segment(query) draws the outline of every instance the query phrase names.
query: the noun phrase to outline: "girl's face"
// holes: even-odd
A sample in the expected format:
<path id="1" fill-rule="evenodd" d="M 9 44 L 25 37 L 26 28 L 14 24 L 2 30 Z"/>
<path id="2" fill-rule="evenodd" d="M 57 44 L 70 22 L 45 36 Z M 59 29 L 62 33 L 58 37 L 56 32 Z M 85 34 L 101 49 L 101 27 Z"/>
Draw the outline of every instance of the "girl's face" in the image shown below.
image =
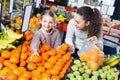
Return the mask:
<path id="1" fill-rule="evenodd" d="M 42 27 L 45 31 L 50 32 L 53 27 L 55 26 L 55 22 L 54 18 L 48 15 L 43 15 L 43 17 L 41 21 L 41 23 Z"/>
<path id="2" fill-rule="evenodd" d="M 84 28 L 89 25 L 89 22 L 86 22 L 83 17 L 83 16 L 80 15 L 76 13 L 74 16 L 75 23 L 74 23 L 76 28 L 80 30 L 86 29 Z"/>

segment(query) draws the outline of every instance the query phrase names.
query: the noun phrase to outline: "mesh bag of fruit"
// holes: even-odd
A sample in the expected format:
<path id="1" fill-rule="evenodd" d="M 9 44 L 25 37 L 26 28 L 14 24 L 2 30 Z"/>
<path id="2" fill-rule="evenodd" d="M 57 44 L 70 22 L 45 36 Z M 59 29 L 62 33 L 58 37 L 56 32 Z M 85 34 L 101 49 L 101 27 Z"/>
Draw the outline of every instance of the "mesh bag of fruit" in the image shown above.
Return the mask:
<path id="1" fill-rule="evenodd" d="M 87 64 L 91 70 L 97 70 L 98 69 L 100 65 L 102 65 L 104 58 L 104 53 L 94 44 L 88 41 L 85 41 L 84 46 L 83 45 L 82 50 L 79 50 L 78 53 L 80 57 L 79 59 L 82 61 L 86 61 L 87 63 Z"/>

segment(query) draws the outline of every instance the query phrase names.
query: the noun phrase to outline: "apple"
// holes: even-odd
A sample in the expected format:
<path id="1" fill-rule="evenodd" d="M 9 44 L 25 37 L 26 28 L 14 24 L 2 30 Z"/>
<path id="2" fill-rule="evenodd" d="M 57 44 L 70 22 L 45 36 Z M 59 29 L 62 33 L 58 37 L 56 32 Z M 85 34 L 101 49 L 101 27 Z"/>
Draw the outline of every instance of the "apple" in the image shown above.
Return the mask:
<path id="1" fill-rule="evenodd" d="M 83 68 L 86 70 L 90 68 L 86 65 L 85 64 Z"/>
<path id="2" fill-rule="evenodd" d="M 70 77 L 70 80 L 76 80 L 76 78 L 72 77 Z"/>
<path id="3" fill-rule="evenodd" d="M 79 63 L 80 65 L 80 60 L 74 60 L 74 64 L 78 65 Z"/>
<path id="4" fill-rule="evenodd" d="M 3 68 L 3 64 L 1 62 L 0 65 L 0 70 Z"/>
<path id="5" fill-rule="evenodd" d="M 77 71 L 76 71 L 72 73 L 76 76 L 80 76 L 80 73 Z"/>
<path id="6" fill-rule="evenodd" d="M 85 72 L 84 68 L 79 68 L 79 71 L 81 74 Z"/>
<path id="7" fill-rule="evenodd" d="M 86 73 L 90 75 L 92 72 L 90 69 L 85 70 Z"/>
<path id="8" fill-rule="evenodd" d="M 92 75 L 91 80 L 98 80 L 98 77 L 97 76 L 93 76 Z"/>
<path id="9" fill-rule="evenodd" d="M 86 62 L 82 62 L 82 65 L 85 66 L 86 64 Z"/>
<path id="10" fill-rule="evenodd" d="M 77 71 L 78 70 L 78 66 L 76 65 L 74 65 L 70 68 L 74 71 Z"/>
<path id="11" fill-rule="evenodd" d="M 81 76 L 76 76 L 77 80 L 83 80 L 83 77 Z"/>
<path id="12" fill-rule="evenodd" d="M 104 79 L 108 77 L 107 76 L 106 73 L 102 73 L 101 72 L 100 77 Z"/>
<path id="13" fill-rule="evenodd" d="M 113 75 L 109 74 L 107 74 L 107 80 L 114 80 L 114 79 Z"/>
<path id="14" fill-rule="evenodd" d="M 87 78 L 91 77 L 90 76 L 89 74 L 85 73 L 82 75 L 84 79 Z"/>
<path id="15" fill-rule="evenodd" d="M 86 78 L 83 80 L 92 80 L 90 78 Z"/>
<path id="16" fill-rule="evenodd" d="M 67 76 L 68 78 L 73 77 L 74 77 L 74 74 L 71 73 L 67 74 Z"/>
<path id="17" fill-rule="evenodd" d="M 99 76 L 100 75 L 99 71 L 94 71 L 91 73 L 95 76 Z"/>

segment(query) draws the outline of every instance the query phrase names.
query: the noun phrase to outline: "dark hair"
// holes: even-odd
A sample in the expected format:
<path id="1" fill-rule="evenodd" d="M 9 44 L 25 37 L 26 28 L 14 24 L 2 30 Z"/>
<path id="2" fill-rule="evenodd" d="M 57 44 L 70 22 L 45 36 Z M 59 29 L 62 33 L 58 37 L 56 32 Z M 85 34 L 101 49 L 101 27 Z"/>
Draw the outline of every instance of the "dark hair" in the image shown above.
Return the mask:
<path id="1" fill-rule="evenodd" d="M 94 36 L 99 37 L 101 33 L 102 22 L 102 18 L 101 14 L 98 9 L 95 8 L 93 9 L 87 6 L 82 6 L 84 7 L 78 8 L 77 13 L 81 16 L 83 16 L 83 18 L 86 22 L 89 21 L 90 21 L 90 25 L 86 26 L 85 28 L 88 32 L 88 38 Z"/>
<path id="2" fill-rule="evenodd" d="M 41 14 L 41 19 L 42 19 L 44 15 L 48 15 L 54 18 L 55 20 L 56 16 L 55 13 L 53 11 L 49 10 L 44 10 Z"/>

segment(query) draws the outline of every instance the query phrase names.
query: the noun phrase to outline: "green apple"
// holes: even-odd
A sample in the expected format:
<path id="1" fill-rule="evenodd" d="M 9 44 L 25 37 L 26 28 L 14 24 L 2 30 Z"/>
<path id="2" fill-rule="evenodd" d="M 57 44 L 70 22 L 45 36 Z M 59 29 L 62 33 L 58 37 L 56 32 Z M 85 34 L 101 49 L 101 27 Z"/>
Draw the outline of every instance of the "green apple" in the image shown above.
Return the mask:
<path id="1" fill-rule="evenodd" d="M 99 76 L 100 75 L 99 71 L 94 71 L 91 73 L 95 76 Z"/>
<path id="2" fill-rule="evenodd" d="M 82 62 L 82 65 L 85 66 L 86 64 L 86 62 Z"/>
<path id="3" fill-rule="evenodd" d="M 86 65 L 85 64 L 83 68 L 86 70 L 90 68 Z"/>
<path id="4" fill-rule="evenodd" d="M 90 76 L 89 74 L 85 73 L 82 75 L 84 79 L 87 78 L 91 77 Z"/>
<path id="5" fill-rule="evenodd" d="M 77 71 L 78 70 L 78 66 L 76 65 L 74 65 L 70 68 L 74 71 Z"/>
<path id="6" fill-rule="evenodd" d="M 67 74 L 67 76 L 68 78 L 73 77 L 74 77 L 74 74 L 71 73 Z"/>
<path id="7" fill-rule="evenodd" d="M 83 77 L 81 76 L 76 76 L 77 80 L 83 80 Z"/>
<path id="8" fill-rule="evenodd" d="M 76 78 L 72 77 L 70 77 L 70 80 L 76 80 Z"/>
<path id="9" fill-rule="evenodd" d="M 93 76 L 92 75 L 91 80 L 98 80 L 98 77 L 97 76 Z"/>
<path id="10" fill-rule="evenodd" d="M 107 74 L 106 73 L 102 73 L 101 72 L 100 77 L 104 79 L 107 78 Z"/>
<path id="11" fill-rule="evenodd" d="M 90 75 L 92 72 L 90 69 L 85 70 L 86 73 Z"/>
<path id="12" fill-rule="evenodd" d="M 77 71 L 76 71 L 72 73 L 76 76 L 80 76 L 80 73 Z"/>
<path id="13" fill-rule="evenodd" d="M 79 64 L 81 63 L 80 60 L 74 60 L 74 64 L 78 65 Z"/>
<path id="14" fill-rule="evenodd" d="M 113 75 L 107 74 L 107 80 L 114 80 L 114 79 Z"/>
<path id="15" fill-rule="evenodd" d="M 85 72 L 84 68 L 79 68 L 79 71 L 81 74 Z"/>

